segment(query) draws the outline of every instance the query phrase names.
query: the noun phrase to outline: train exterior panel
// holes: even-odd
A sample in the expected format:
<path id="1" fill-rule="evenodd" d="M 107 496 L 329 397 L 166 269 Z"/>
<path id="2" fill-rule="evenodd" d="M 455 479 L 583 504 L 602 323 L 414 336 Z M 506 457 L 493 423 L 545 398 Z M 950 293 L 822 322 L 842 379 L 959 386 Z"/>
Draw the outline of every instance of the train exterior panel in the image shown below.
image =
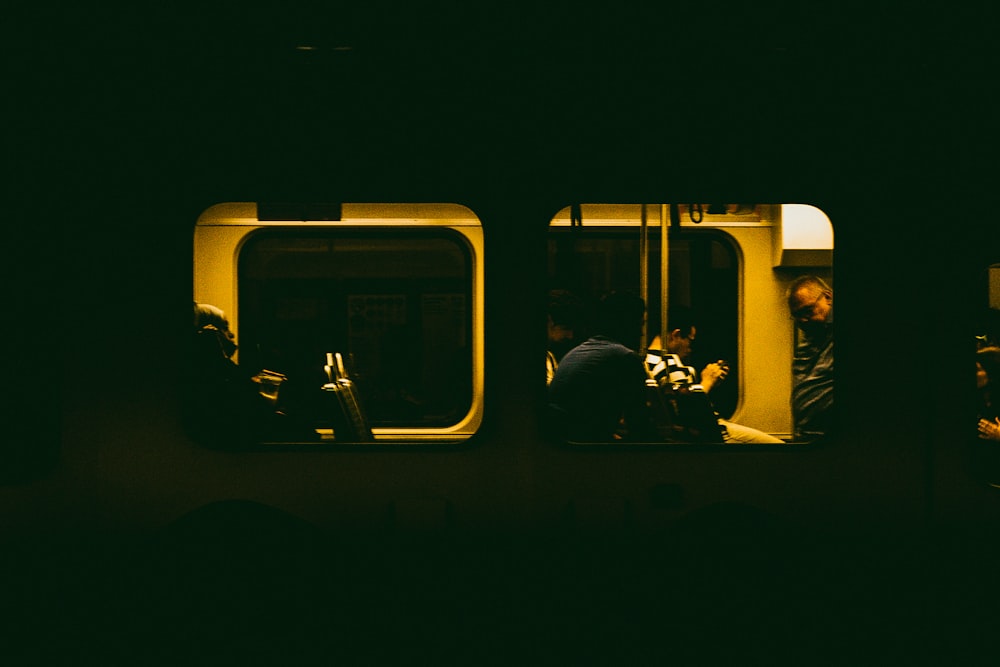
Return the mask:
<path id="1" fill-rule="evenodd" d="M 109 8 L 78 8 L 11 36 L 12 182 L 7 231 L 10 386 L 0 502 L 16 650 L 57 663 L 160 646 L 167 665 L 220 654 L 267 658 L 261 646 L 275 635 L 274 663 L 315 641 L 377 662 L 443 655 L 478 664 L 489 646 L 506 663 L 523 649 L 550 662 L 639 662 L 668 643 L 692 662 L 741 662 L 830 658 L 857 664 L 991 651 L 997 594 L 995 526 L 1000 516 L 1000 456 L 976 433 L 975 336 L 995 335 L 1000 228 L 993 220 L 994 125 L 981 91 L 993 75 L 986 10 L 959 8 L 918 32 L 888 13 L 760 16 L 724 12 L 700 21 L 666 5 L 656 15 L 586 16 L 540 8 L 533 14 L 420 20 L 423 7 L 385 14 L 361 7 L 335 23 L 311 21 L 304 10 L 192 18 L 162 14 L 129 29 Z M 838 433 L 828 441 L 769 445 L 556 442 L 545 433 L 546 297 L 554 248 L 575 231 L 595 243 L 635 243 L 644 217 L 653 240 L 670 215 L 664 206 L 683 207 L 674 239 L 717 256 L 734 285 L 732 419 L 793 441 L 788 398 L 794 333 L 783 292 L 799 272 L 835 279 Z M 417 402 L 371 403 L 373 442 L 320 442 L 297 446 L 213 448 L 192 437 L 184 421 L 192 300 L 213 303 L 230 314 L 243 361 L 278 359 L 281 330 L 259 315 L 272 308 L 292 330 L 304 312 L 329 328 L 307 353 L 318 374 L 360 337 L 322 305 L 363 306 L 373 296 L 421 313 L 421 386 L 444 401 L 407 412 Z M 245 289 L 239 277 L 279 256 L 289 230 L 332 248 L 342 231 L 355 249 L 385 232 L 434 236 L 429 260 L 420 281 L 369 283 L 362 252 L 340 268 L 281 255 L 289 292 Z M 799 206 L 823 212 L 831 238 L 802 241 L 786 223 Z M 757 216 L 691 218 L 698 202 L 759 202 Z M 609 267 L 598 282 L 639 284 L 641 271 L 631 259 Z M 354 361 L 372 378 L 390 357 L 361 346 Z M 333 291 L 325 302 L 297 277 L 314 268 Z M 461 364 L 436 376 L 448 348 L 462 349 Z M 875 634 L 885 640 L 873 654 L 858 648 Z M 663 295 L 653 289 L 646 304 L 660 315 Z M 381 395 L 402 396 L 386 372 Z M 322 212 L 281 217 L 281 206 Z M 383 257 L 407 256 L 390 242 Z"/>

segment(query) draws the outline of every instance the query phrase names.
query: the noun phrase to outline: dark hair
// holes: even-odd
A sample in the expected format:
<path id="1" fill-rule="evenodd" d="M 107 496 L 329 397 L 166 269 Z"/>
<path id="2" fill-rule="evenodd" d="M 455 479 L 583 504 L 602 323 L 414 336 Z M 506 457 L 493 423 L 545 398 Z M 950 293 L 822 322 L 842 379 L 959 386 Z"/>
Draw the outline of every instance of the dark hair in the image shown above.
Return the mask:
<path id="1" fill-rule="evenodd" d="M 581 328 L 584 324 L 584 308 L 583 301 L 570 291 L 563 289 L 554 289 L 549 291 L 548 306 L 548 312 L 553 324 L 563 326 L 575 330 Z"/>
<path id="2" fill-rule="evenodd" d="M 1000 347 L 993 346 L 980 349 L 976 352 L 976 361 L 980 364 L 987 374 L 989 384 L 1000 383 Z"/>
<path id="3" fill-rule="evenodd" d="M 1000 309 L 994 308 L 986 308 L 981 313 L 977 319 L 977 346 L 981 348 L 986 347 L 996 347 L 1000 338 Z"/>
<path id="4" fill-rule="evenodd" d="M 677 329 L 681 331 L 682 336 L 687 337 L 696 325 L 696 316 L 693 310 L 686 306 L 678 305 L 668 307 L 667 330 L 667 334 Z"/>
<path id="5" fill-rule="evenodd" d="M 639 296 L 626 292 L 613 292 L 603 295 L 598 305 L 595 325 L 597 334 L 602 334 L 631 347 L 637 346 L 641 334 L 643 318 L 645 313 L 645 303 Z"/>

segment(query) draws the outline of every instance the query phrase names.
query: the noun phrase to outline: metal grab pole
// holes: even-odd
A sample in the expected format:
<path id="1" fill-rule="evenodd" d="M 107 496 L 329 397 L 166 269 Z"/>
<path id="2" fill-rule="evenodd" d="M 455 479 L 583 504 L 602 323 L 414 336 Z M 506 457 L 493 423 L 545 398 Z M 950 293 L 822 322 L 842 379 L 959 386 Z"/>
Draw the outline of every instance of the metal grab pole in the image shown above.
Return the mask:
<path id="1" fill-rule="evenodd" d="M 639 245 L 640 275 L 640 295 L 648 313 L 648 251 L 649 253 L 648 233 L 647 204 L 641 204 L 640 231 Z M 648 334 L 647 327 L 647 318 L 644 316 L 640 339 L 640 348 L 639 352 L 644 354 L 647 347 Z"/>
<path id="2" fill-rule="evenodd" d="M 668 322 L 667 318 L 669 295 L 669 239 L 668 208 L 666 204 L 661 204 L 660 217 L 661 236 L 660 285 L 661 289 L 660 298 L 660 326 L 661 348 L 666 339 Z"/>

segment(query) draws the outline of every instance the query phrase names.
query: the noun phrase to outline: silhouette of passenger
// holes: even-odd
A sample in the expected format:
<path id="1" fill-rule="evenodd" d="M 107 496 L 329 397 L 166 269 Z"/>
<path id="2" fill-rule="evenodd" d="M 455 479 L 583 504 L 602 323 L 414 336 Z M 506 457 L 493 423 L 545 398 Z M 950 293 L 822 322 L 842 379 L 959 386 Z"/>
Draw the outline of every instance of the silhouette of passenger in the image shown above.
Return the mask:
<path id="1" fill-rule="evenodd" d="M 549 291 L 548 312 L 548 347 L 546 356 L 547 384 L 551 382 L 559 362 L 567 352 L 579 343 L 584 327 L 584 308 L 581 300 L 568 290 L 557 289 Z"/>
<path id="2" fill-rule="evenodd" d="M 225 313 L 214 305 L 194 303 L 194 325 L 185 390 L 186 418 L 191 434 L 200 441 L 217 446 L 239 446 L 273 438 L 317 440 L 315 431 L 298 424 L 278 409 L 278 389 L 284 377 L 271 372 L 249 373 L 239 366 L 232 358 L 238 348 Z"/>
<path id="3" fill-rule="evenodd" d="M 990 307 L 983 310 L 979 318 L 976 340 L 977 349 L 981 349 L 987 347 L 997 347 L 1000 343 L 1000 309 Z"/>
<path id="4" fill-rule="evenodd" d="M 549 388 L 549 415 L 554 421 L 555 433 L 568 440 L 584 442 L 637 441 L 656 441 L 661 439 L 654 426 L 646 399 L 646 381 L 648 377 L 642 357 L 637 353 L 645 311 L 644 301 L 634 295 L 612 292 L 600 300 L 594 325 L 595 334 L 568 352 L 558 365 Z"/>
<path id="5" fill-rule="evenodd" d="M 723 442 L 738 443 L 784 444 L 782 440 L 759 430 L 723 419 L 717 414 L 708 395 L 710 391 L 727 377 L 729 366 L 721 360 L 707 364 L 699 375 L 692 367 L 684 365 L 689 361 L 697 331 L 692 314 L 688 308 L 672 307 L 668 312 L 668 331 L 666 336 L 654 336 L 647 352 L 646 362 L 651 374 L 661 388 L 682 387 L 688 392 L 703 392 L 706 396 L 704 403 L 710 410 L 699 410 L 700 419 L 713 422 L 700 425 L 696 440 L 711 440 L 709 436 L 720 435 Z M 677 414 L 681 426 L 694 426 L 685 422 L 687 415 Z M 677 357 L 671 364 L 670 356 Z M 677 402 L 678 408 L 685 403 Z M 670 377 L 662 377 L 669 372 Z"/>
<path id="6" fill-rule="evenodd" d="M 976 383 L 979 400 L 977 429 L 979 438 L 985 440 L 1000 441 L 1000 396 L 996 396 L 998 384 L 1000 380 L 1000 347 L 991 346 L 979 349 L 976 354 L 976 362 L 977 376 Z"/>
<path id="7" fill-rule="evenodd" d="M 789 311 L 801 334 L 795 350 L 792 366 L 792 382 L 791 403 L 796 438 L 813 439 L 829 435 L 834 427 L 834 399 L 833 394 L 834 372 L 833 291 L 820 277 L 806 275 L 796 279 L 789 288 L 787 298 Z"/>

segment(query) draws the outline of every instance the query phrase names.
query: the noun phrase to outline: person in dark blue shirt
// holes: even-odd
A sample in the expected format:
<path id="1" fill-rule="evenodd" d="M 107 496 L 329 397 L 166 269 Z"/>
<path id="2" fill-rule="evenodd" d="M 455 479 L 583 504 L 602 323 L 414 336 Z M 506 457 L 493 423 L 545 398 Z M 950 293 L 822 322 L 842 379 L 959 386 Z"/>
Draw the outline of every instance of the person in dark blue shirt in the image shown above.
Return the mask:
<path id="1" fill-rule="evenodd" d="M 555 423 L 555 432 L 566 440 L 586 442 L 637 441 L 660 441 L 647 402 L 647 373 L 644 360 L 636 351 L 639 346 L 645 311 L 643 299 L 626 293 L 612 292 L 601 299 L 595 321 L 595 334 L 568 352 L 559 363 L 548 389 L 549 412 Z"/>

